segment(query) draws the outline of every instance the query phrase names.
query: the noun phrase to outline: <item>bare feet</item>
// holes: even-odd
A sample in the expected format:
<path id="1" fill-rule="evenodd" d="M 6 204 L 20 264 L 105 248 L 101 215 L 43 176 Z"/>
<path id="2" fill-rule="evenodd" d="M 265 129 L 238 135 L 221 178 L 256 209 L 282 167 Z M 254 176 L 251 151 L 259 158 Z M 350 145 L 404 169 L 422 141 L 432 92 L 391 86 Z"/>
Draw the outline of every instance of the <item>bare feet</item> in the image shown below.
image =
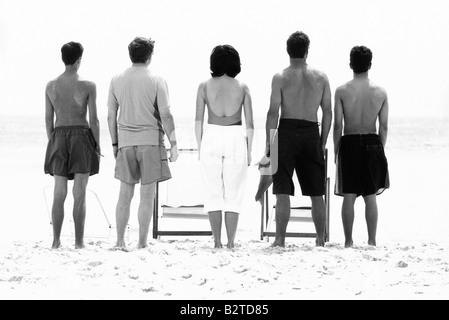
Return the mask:
<path id="1" fill-rule="evenodd" d="M 124 241 L 117 241 L 116 246 L 115 245 L 114 250 L 126 252 L 129 252 Z"/>
<path id="2" fill-rule="evenodd" d="M 84 243 L 79 243 L 81 244 L 75 244 L 75 249 L 84 249 L 85 247 Z"/>
<path id="3" fill-rule="evenodd" d="M 368 245 L 373 246 L 377 246 L 376 240 L 368 240 Z"/>
<path id="4" fill-rule="evenodd" d="M 148 244 L 144 243 L 146 244 L 138 244 L 137 248 L 140 249 L 144 249 L 148 247 Z"/>
<path id="5" fill-rule="evenodd" d="M 285 242 L 281 242 L 277 240 L 270 246 L 274 248 L 277 247 L 279 247 L 284 248 L 285 246 Z"/>
<path id="6" fill-rule="evenodd" d="M 345 248 L 352 248 L 353 246 L 353 241 L 351 240 L 346 240 L 345 243 Z"/>
<path id="7" fill-rule="evenodd" d="M 52 249 L 59 249 L 61 247 L 61 243 L 59 239 L 55 239 L 53 242 L 52 247 Z"/>
<path id="8" fill-rule="evenodd" d="M 222 249 L 223 247 L 222 243 L 220 242 L 215 242 L 215 244 L 214 248 L 217 249 Z"/>
<path id="9" fill-rule="evenodd" d="M 324 238 L 318 238 L 317 236 L 316 241 L 316 247 L 323 247 L 325 246 L 325 242 Z"/>

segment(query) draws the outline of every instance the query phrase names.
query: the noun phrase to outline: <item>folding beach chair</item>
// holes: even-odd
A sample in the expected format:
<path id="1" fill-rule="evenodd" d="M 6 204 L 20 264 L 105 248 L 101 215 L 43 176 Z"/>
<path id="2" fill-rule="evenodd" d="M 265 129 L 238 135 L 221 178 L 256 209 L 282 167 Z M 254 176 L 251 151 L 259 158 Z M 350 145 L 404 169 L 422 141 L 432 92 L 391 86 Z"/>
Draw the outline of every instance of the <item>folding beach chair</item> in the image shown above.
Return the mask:
<path id="1" fill-rule="evenodd" d="M 153 217 L 153 238 L 156 239 L 161 236 L 212 236 L 210 229 L 208 214 L 204 212 L 204 206 L 201 199 L 201 185 L 200 166 L 197 149 L 179 149 L 180 156 L 176 162 L 170 164 L 170 170 L 172 174 L 172 178 L 166 181 L 157 184 Z"/>
<path id="2" fill-rule="evenodd" d="M 310 202 L 304 205 L 304 199 L 307 198 L 302 196 L 298 197 L 291 197 L 291 215 L 286 235 L 286 237 L 316 238 L 317 235 L 314 227 Z M 263 194 L 261 200 L 261 228 L 260 235 L 262 241 L 265 236 L 268 242 L 269 237 L 275 237 L 275 232 L 271 231 L 273 228 L 273 222 L 275 222 L 275 217 L 276 205 L 273 205 L 270 211 L 269 200 L 269 190 L 272 188 L 267 188 Z M 325 193 L 324 197 L 326 214 L 325 229 L 325 241 L 328 242 L 330 238 L 330 179 L 328 176 L 328 151 L 326 148 L 325 155 L 325 182 Z M 300 226 L 311 230 L 307 232 L 291 231 L 292 229 L 296 229 Z M 294 177 L 295 185 L 295 190 L 300 190 L 297 180 Z"/>

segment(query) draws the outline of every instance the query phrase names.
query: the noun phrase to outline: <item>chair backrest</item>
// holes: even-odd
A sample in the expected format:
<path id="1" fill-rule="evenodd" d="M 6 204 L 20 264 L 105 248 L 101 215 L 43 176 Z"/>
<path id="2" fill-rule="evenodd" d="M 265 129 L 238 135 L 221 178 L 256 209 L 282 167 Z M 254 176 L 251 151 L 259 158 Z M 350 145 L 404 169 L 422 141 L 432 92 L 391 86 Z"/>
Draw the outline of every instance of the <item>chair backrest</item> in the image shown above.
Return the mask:
<path id="1" fill-rule="evenodd" d="M 181 206 L 194 206 L 202 204 L 202 184 L 200 163 L 198 157 L 198 150 L 194 149 L 179 149 L 180 154 L 178 160 L 169 164 L 172 178 L 160 184 L 160 204 L 176 207 Z"/>

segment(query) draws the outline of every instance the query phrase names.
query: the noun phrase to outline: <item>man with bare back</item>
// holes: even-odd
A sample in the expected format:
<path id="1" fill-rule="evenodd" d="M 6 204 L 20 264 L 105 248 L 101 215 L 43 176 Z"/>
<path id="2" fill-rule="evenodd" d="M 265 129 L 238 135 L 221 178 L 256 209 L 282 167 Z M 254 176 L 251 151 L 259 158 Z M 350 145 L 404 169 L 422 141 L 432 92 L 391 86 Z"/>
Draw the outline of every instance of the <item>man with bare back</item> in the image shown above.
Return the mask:
<path id="1" fill-rule="evenodd" d="M 61 246 L 60 237 L 64 216 L 64 204 L 67 194 L 67 188 L 68 180 L 74 180 L 73 191 L 74 202 L 73 213 L 75 228 L 75 248 L 79 249 L 84 247 L 84 228 L 86 213 L 86 189 L 89 176 L 99 173 L 100 138 L 96 104 L 96 85 L 92 82 L 81 79 L 78 74 L 84 49 L 80 43 L 70 42 L 61 47 L 62 59 L 65 65 L 65 72 L 47 84 L 45 93 L 46 101 L 46 107 L 45 118 L 47 135 L 49 139 L 46 154 L 44 168 L 45 173 L 54 176 L 55 181 L 52 211 L 52 221 L 54 237 L 52 248 L 55 249 Z M 87 118 L 87 111 L 89 115 L 89 122 Z"/>
<path id="2" fill-rule="evenodd" d="M 287 51 L 290 57 L 290 66 L 273 76 L 270 106 L 267 116 L 266 129 L 267 144 L 266 155 L 270 157 L 272 162 L 277 157 L 277 169 L 273 174 L 273 193 L 277 196 L 276 209 L 276 237 L 273 246 L 284 247 L 287 226 L 290 218 L 290 196 L 294 196 L 293 172 L 296 171 L 303 195 L 310 196 L 312 203 L 312 214 L 317 234 L 316 246 L 325 246 L 325 205 L 323 197 L 325 193 L 325 164 L 324 153 L 332 119 L 331 93 L 328 79 L 325 73 L 310 67 L 306 62 L 310 41 L 307 35 L 302 32 L 294 32 L 287 41 Z M 277 128 L 278 154 L 269 154 L 272 150 L 274 133 Z M 322 111 L 321 134 L 319 129 L 318 112 L 320 106 Z M 280 120 L 278 126 L 279 114 L 280 109 Z"/>
<path id="3" fill-rule="evenodd" d="M 389 180 L 388 165 L 384 150 L 386 144 L 388 129 L 388 100 L 386 91 L 371 81 L 368 76 L 368 72 L 371 67 L 372 53 L 370 49 L 364 46 L 355 46 L 350 53 L 350 66 L 354 73 L 354 79 L 335 89 L 335 105 L 334 138 L 335 156 L 337 167 L 335 194 L 344 197 L 342 208 L 342 217 L 345 236 L 345 247 L 353 247 L 352 233 L 354 218 L 354 204 L 357 196 L 363 196 L 365 203 L 365 214 L 368 230 L 368 245 L 376 246 L 376 237 L 378 214 L 376 196 L 389 187 Z M 377 131 L 376 126 L 377 120 L 379 125 Z"/>

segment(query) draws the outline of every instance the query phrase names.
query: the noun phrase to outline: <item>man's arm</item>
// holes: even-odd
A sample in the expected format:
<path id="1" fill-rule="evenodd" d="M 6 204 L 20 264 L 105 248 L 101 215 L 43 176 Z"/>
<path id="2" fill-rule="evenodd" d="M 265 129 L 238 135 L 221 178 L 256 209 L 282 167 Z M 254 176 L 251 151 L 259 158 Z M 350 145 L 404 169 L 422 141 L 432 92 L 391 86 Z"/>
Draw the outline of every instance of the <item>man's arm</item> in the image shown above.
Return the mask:
<path id="1" fill-rule="evenodd" d="M 341 139 L 343 130 L 343 105 L 341 97 L 341 89 L 337 88 L 335 95 L 334 118 L 334 130 L 333 134 L 334 146 L 334 153 L 335 157 L 334 161 L 336 162 L 337 157 Z"/>
<path id="2" fill-rule="evenodd" d="M 174 119 L 171 113 L 170 108 L 164 108 L 160 113 L 162 124 L 165 132 L 170 142 L 171 147 L 170 152 L 170 159 L 173 163 L 177 160 L 178 156 L 177 141 L 175 132 L 175 128 Z"/>
<path id="3" fill-rule="evenodd" d="M 269 110 L 267 114 L 266 127 L 266 146 L 265 155 L 268 156 L 270 155 L 270 145 L 274 137 L 275 131 L 277 129 L 279 117 L 279 112 L 282 102 L 281 85 L 282 77 L 277 73 L 272 80 L 272 88 L 271 93 Z"/>
<path id="4" fill-rule="evenodd" d="M 252 102 L 251 95 L 249 89 L 245 84 L 244 87 L 245 95 L 244 102 L 244 106 L 243 104 L 244 110 L 245 120 L 246 124 L 247 142 L 248 165 L 252 164 L 251 163 L 252 155 L 252 148 L 254 133 L 254 122 L 253 117 Z"/>
<path id="5" fill-rule="evenodd" d="M 110 135 L 113 148 L 113 154 L 116 159 L 118 152 L 118 129 L 117 118 L 119 105 L 117 100 L 113 92 L 113 80 L 111 80 L 109 91 L 107 106 L 108 106 L 108 114 L 107 118 L 108 122 L 108 127 Z"/>
<path id="6" fill-rule="evenodd" d="M 332 107 L 331 94 L 330 85 L 326 76 L 325 79 L 325 85 L 321 103 L 322 115 L 322 122 L 321 139 L 321 143 L 323 151 L 324 152 L 326 148 L 327 141 L 331 126 L 332 120 Z"/>
<path id="7" fill-rule="evenodd" d="M 45 115 L 46 133 L 49 140 L 54 130 L 54 108 L 50 99 L 48 95 L 49 85 L 51 84 L 48 84 L 46 88 L 45 95 Z"/>
<path id="8" fill-rule="evenodd" d="M 89 124 L 94 138 L 97 146 L 96 148 L 96 152 L 101 155 L 100 140 L 100 126 L 97 113 L 97 109 L 96 100 L 97 94 L 96 87 L 95 83 L 91 82 L 92 83 L 88 83 L 88 98 L 89 120 Z"/>
<path id="9" fill-rule="evenodd" d="M 198 88 L 197 92 L 196 103 L 195 127 L 195 133 L 199 154 L 201 150 L 201 146 L 203 131 L 204 120 L 205 108 L 206 103 L 205 102 L 205 97 L 203 96 L 204 88 L 205 83 L 201 83 Z"/>
<path id="10" fill-rule="evenodd" d="M 379 113 L 379 136 L 382 143 L 384 147 L 386 146 L 388 131 L 388 115 L 389 111 L 388 98 L 385 92 L 385 99 L 383 103 L 382 107 Z"/>

